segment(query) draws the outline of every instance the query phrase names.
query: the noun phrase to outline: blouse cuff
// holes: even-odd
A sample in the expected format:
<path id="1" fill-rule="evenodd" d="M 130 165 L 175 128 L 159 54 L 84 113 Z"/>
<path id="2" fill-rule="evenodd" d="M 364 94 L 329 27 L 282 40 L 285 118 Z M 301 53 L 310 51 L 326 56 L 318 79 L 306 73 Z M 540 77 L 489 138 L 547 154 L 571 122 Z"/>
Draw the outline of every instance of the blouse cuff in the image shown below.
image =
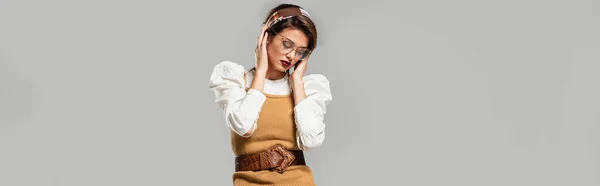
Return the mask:
<path id="1" fill-rule="evenodd" d="M 322 110 L 314 100 L 307 98 L 297 104 L 294 108 L 295 117 L 297 128 L 299 132 L 304 134 L 314 132 L 318 132 L 322 127 L 322 122 L 324 114 Z"/>
<path id="2" fill-rule="evenodd" d="M 262 108 L 262 106 L 266 100 L 266 96 L 261 92 L 257 90 L 253 89 L 249 89 L 245 97 L 241 101 L 238 107 L 234 112 L 235 117 L 237 121 L 234 121 L 230 123 L 243 124 L 245 125 L 237 126 L 235 128 L 236 133 L 243 137 L 247 133 L 256 129 L 256 122 L 258 118 Z M 255 126 L 252 128 L 251 128 L 253 124 Z"/>

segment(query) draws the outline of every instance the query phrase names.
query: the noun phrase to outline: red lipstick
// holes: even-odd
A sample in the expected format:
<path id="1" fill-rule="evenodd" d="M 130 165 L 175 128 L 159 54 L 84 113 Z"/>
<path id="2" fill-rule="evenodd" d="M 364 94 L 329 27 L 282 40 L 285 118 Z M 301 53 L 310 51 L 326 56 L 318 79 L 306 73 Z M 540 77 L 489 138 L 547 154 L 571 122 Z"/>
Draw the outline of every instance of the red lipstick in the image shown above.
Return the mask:
<path id="1" fill-rule="evenodd" d="M 286 68 L 290 66 L 292 64 L 288 61 L 284 60 L 280 60 L 281 64 L 285 67 L 286 67 Z"/>

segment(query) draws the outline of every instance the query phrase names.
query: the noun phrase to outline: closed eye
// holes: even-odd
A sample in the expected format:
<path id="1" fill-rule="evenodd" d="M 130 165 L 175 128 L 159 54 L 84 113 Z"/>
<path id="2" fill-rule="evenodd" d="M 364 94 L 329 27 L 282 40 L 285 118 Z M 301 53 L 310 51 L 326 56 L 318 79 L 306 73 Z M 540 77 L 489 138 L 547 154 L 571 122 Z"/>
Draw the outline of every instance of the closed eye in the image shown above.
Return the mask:
<path id="1" fill-rule="evenodd" d="M 282 43 L 285 48 L 291 48 L 295 45 L 291 42 L 286 40 L 285 39 Z"/>

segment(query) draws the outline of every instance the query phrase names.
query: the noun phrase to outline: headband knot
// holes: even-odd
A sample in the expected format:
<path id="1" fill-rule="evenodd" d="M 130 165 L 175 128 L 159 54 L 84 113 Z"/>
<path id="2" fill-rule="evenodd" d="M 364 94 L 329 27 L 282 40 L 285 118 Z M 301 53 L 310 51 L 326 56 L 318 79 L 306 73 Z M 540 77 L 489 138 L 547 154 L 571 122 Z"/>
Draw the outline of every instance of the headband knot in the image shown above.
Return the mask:
<path id="1" fill-rule="evenodd" d="M 277 11 L 272 14 L 269 19 L 270 21 L 271 19 L 271 24 L 268 26 L 272 26 L 278 22 L 279 22 L 292 17 L 295 16 L 304 16 L 310 19 L 311 17 L 309 13 L 305 10 L 301 8 L 291 7 L 287 8 L 285 8 Z"/>
<path id="2" fill-rule="evenodd" d="M 306 17 L 310 18 L 310 16 L 307 11 L 301 8 L 299 10 L 301 11 L 302 15 L 306 16 Z"/>

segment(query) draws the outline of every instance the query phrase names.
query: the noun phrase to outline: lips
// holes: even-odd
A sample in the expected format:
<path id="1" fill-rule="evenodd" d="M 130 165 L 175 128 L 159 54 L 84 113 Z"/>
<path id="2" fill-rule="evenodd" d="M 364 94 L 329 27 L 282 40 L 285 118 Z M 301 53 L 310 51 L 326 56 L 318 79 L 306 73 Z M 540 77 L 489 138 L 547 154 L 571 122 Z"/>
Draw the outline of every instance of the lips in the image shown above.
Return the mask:
<path id="1" fill-rule="evenodd" d="M 281 64 L 286 67 L 290 66 L 292 64 L 288 61 L 284 60 L 280 60 Z"/>

